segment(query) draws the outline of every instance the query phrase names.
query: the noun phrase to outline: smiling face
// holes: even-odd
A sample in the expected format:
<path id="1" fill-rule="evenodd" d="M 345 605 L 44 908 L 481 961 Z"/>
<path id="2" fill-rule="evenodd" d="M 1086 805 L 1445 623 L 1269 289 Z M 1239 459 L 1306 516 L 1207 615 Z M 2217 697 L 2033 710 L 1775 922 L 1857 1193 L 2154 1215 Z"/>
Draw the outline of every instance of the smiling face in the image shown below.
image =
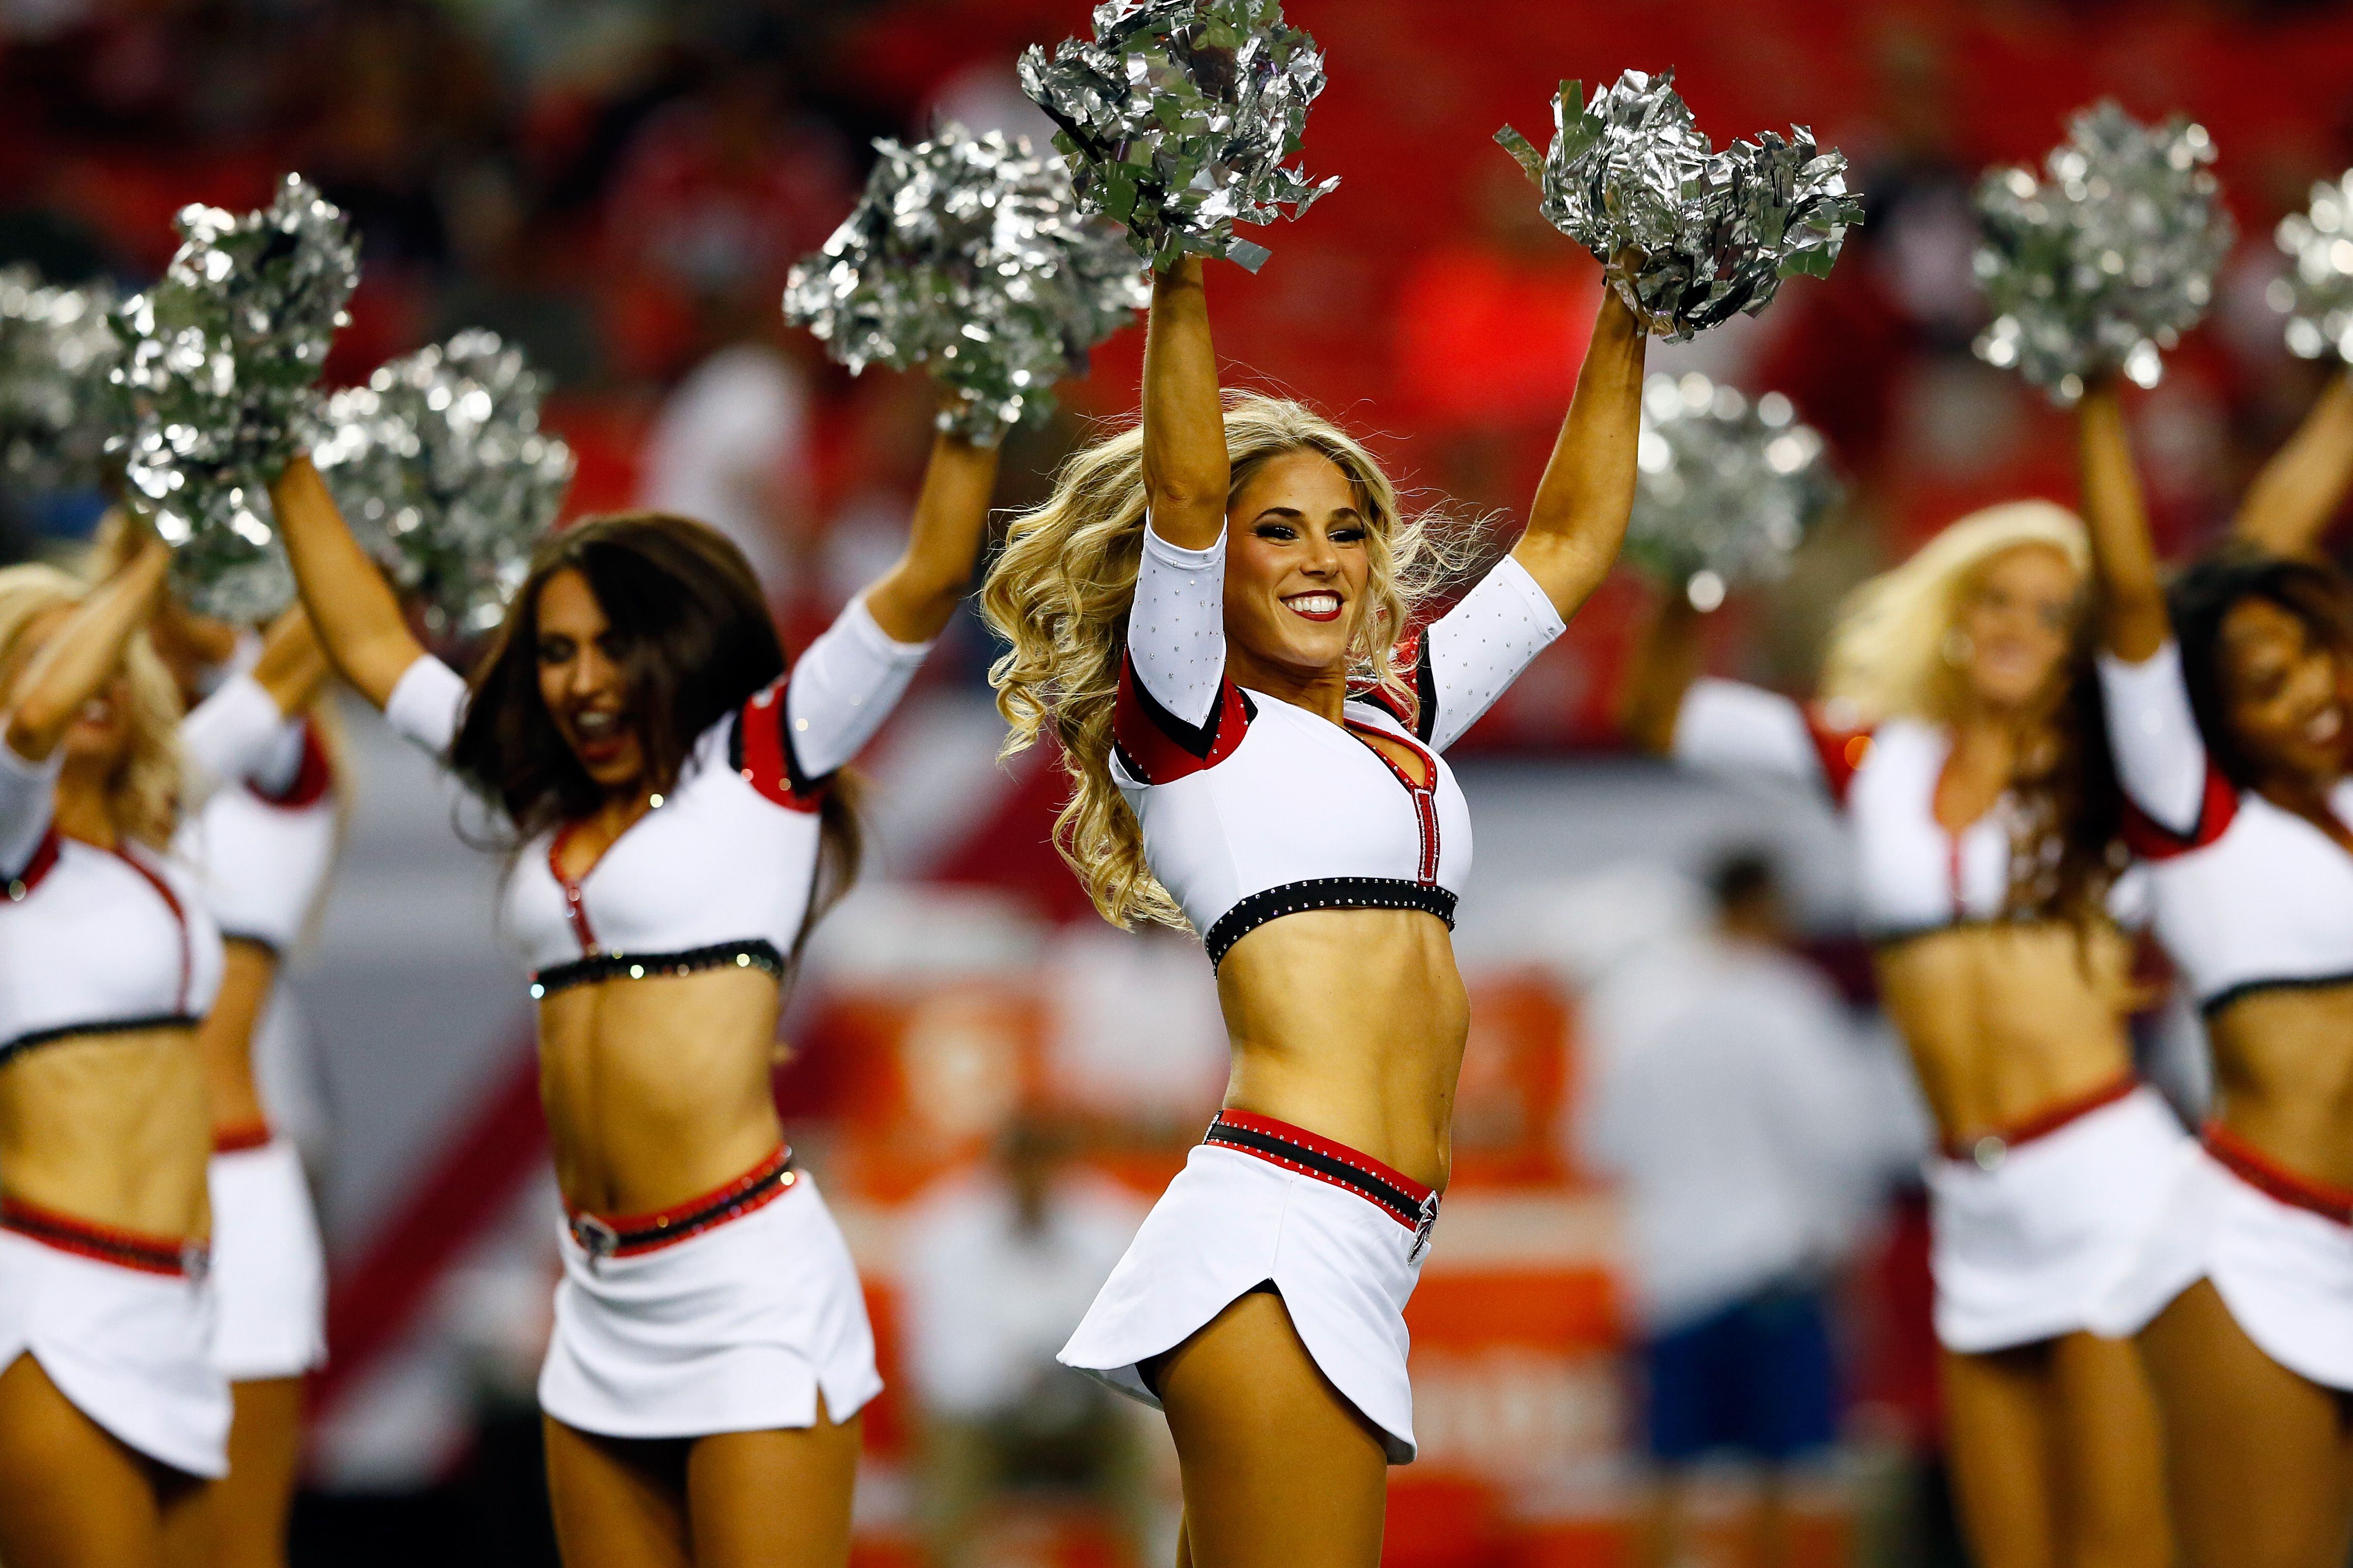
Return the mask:
<path id="1" fill-rule="evenodd" d="M 1345 671 L 1356 630 L 1367 605 L 1369 520 L 1361 513 L 1362 500 L 1342 468 L 1317 451 L 1294 451 L 1270 458 L 1257 468 L 1236 494 L 1228 510 L 1229 542 L 1225 583 L 1225 623 L 1229 643 L 1250 660 L 1303 679 Z"/>
<path id="2" fill-rule="evenodd" d="M 67 766 L 110 774 L 127 756 L 132 741 L 130 721 L 132 702 L 129 676 L 121 670 L 83 704 L 62 737 L 61 748 Z M 35 663 L 42 647 L 71 619 L 75 606 L 61 604 L 29 619 L 13 648 L 5 667 L 9 692 Z"/>
<path id="3" fill-rule="evenodd" d="M 2227 721 L 2241 750 L 2261 774 L 2292 776 L 2325 786 L 2344 772 L 2347 743 L 2347 674 L 2343 659 L 2300 617 L 2270 599 L 2250 595 L 2233 605 L 2223 617 L 2220 638 Z"/>
<path id="4" fill-rule="evenodd" d="M 619 640 L 584 574 L 569 567 L 549 577 L 536 602 L 538 687 L 541 698 L 555 727 L 594 783 L 609 795 L 635 788 L 645 775 L 645 754 L 632 710 L 628 673 L 620 655 Z"/>
<path id="5" fill-rule="evenodd" d="M 2031 707 L 2052 690 L 2069 652 L 2078 612 L 2081 578 L 2065 555 L 2055 547 L 2038 543 L 2020 545 L 1994 557 L 1982 568 L 1960 605 L 1955 622 L 1956 655 L 1972 696 L 1980 706 L 1994 712 L 2015 712 Z"/>

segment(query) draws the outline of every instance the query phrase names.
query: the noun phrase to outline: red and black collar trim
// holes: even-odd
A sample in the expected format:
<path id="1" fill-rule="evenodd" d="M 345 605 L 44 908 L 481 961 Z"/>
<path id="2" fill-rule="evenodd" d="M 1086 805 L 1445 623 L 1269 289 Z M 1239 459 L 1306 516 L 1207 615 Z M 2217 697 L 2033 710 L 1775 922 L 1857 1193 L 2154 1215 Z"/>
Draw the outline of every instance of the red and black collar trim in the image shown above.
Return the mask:
<path id="1" fill-rule="evenodd" d="M 24 868 L 7 878 L 0 889 L 10 902 L 22 901 L 38 886 L 58 862 L 60 853 L 60 837 L 53 826 L 45 834 Z"/>
<path id="2" fill-rule="evenodd" d="M 208 1257 L 205 1243 L 195 1239 L 161 1237 L 102 1226 L 35 1205 L 12 1196 L 0 1196 L 0 1227 L 61 1251 L 145 1273 L 178 1277 L 201 1277 Z"/>

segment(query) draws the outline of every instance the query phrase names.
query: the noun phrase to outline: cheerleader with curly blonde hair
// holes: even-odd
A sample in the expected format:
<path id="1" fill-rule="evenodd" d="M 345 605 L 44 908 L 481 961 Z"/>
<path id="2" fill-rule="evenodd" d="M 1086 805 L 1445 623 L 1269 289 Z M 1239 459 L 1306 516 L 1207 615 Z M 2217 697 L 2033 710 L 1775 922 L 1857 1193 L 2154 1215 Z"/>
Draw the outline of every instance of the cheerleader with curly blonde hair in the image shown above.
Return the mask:
<path id="1" fill-rule="evenodd" d="M 2106 756 L 2087 637 L 2089 552 L 2083 522 L 2057 504 L 2025 500 L 1968 516 L 1851 596 L 1832 631 L 1815 705 L 1727 680 L 1697 679 L 1696 614 L 1679 596 L 1665 607 L 1630 677 L 1626 726 L 1639 744 L 1709 771 L 1784 779 L 1820 792 L 1845 815 L 1858 849 L 1861 910 L 1888 1013 L 1905 1037 L 1944 1147 L 1926 1165 L 1949 1450 L 1966 1534 L 1987 1568 L 2061 1563 L 2163 1565 L 2169 1558 L 2155 1411 L 2130 1343 L 2093 1331 L 2103 1293 L 2157 1220 L 2158 1194 L 2186 1135 L 2155 1091 L 2137 1083 L 2127 1029 L 2129 948 L 2106 912 L 2119 859 L 2120 802 Z"/>
<path id="2" fill-rule="evenodd" d="M 1606 298 L 1568 417 L 1518 544 L 1451 611 L 1415 634 L 1412 615 L 1451 559 L 1356 439 L 1298 405 L 1263 397 L 1220 398 L 1200 263 L 1189 260 L 1155 279 L 1140 424 L 1073 457 L 1046 505 L 1017 520 L 983 594 L 986 614 L 1013 646 L 993 671 L 1016 751 L 1051 732 L 1075 783 L 1057 842 L 1106 918 L 1190 926 L 1212 959 L 1233 1051 L 1225 1106 L 1062 1352 L 1063 1361 L 1166 1411 L 1184 1470 L 1183 1563 L 1372 1563 L 1378 1558 L 1386 1469 L 1415 1453 L 1402 1310 L 1418 1275 L 1450 1167 L 1451 1111 L 1468 1016 L 1449 928 L 1471 862 L 1469 812 L 1441 756 L 1550 640 L 1611 567 L 1631 504 L 1644 336 L 1615 295 Z"/>

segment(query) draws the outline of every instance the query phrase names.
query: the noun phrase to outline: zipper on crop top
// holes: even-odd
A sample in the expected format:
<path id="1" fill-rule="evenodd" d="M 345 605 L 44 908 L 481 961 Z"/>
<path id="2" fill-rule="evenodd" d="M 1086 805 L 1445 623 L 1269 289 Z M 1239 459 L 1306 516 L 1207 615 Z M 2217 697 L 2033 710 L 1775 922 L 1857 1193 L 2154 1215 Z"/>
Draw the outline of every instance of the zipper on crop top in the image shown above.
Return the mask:
<path id="1" fill-rule="evenodd" d="M 566 919 L 585 955 L 596 956 L 599 948 L 585 906 L 584 881 L 602 859 L 602 855 L 583 870 L 578 879 L 565 874 L 561 857 L 579 825 L 575 823 L 563 826 L 551 839 L 547 858 L 549 869 L 565 900 Z"/>
<path id="2" fill-rule="evenodd" d="M 1439 775 L 1435 758 L 1417 743 L 1380 729 L 1350 720 L 1345 724 L 1351 733 L 1380 760 L 1408 791 L 1418 817 L 1420 852 L 1417 880 L 1424 885 L 1436 885 L 1440 861 L 1440 836 L 1435 794 Z M 1417 782 L 1384 746 L 1366 737 L 1371 736 L 1409 749 L 1421 762 L 1425 782 Z"/>

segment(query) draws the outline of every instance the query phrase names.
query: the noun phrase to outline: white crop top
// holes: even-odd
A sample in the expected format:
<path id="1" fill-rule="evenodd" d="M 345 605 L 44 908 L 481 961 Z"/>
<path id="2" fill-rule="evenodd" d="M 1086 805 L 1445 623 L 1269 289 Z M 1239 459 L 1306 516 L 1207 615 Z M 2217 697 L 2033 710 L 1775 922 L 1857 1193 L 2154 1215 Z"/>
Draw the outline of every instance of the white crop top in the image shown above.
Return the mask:
<path id="1" fill-rule="evenodd" d="M 2151 865 L 2156 931 L 2209 1015 L 2250 992 L 2353 983 L 2353 858 L 2315 824 L 2227 781 L 2208 755 L 2190 705 L 2177 645 L 2168 642 L 2147 662 L 2132 666 L 2105 656 L 2099 661 L 2112 744 L 2127 803 L 2126 841 Z M 2331 807 L 2340 820 L 2353 825 L 2353 778 L 2345 778 L 2331 791 Z"/>
<path id="2" fill-rule="evenodd" d="M 1451 612 L 1398 651 L 1414 671 L 1416 700 L 1398 704 L 1377 691 L 1347 700 L 1345 728 L 1279 699 L 1243 690 L 1226 679 L 1222 602 L 1226 542 L 1192 552 L 1165 542 L 1146 525 L 1114 723 L 1113 777 L 1142 826 L 1148 866 L 1201 934 L 1213 965 L 1248 931 L 1280 916 L 1322 908 L 1411 908 L 1451 920 L 1472 859 L 1470 821 L 1461 792 L 1440 757 L 1564 626 L 1549 600 L 1522 565 L 1507 556 Z M 1402 744 L 1409 767 L 1359 737 L 1369 732 Z"/>
<path id="3" fill-rule="evenodd" d="M 62 836 L 53 826 L 53 794 L 62 753 L 39 765 L 25 762 L 0 741 L 0 1062 L 35 1047 L 70 1037 L 197 1024 L 212 1007 L 222 976 L 220 935 L 185 868 L 134 843 L 110 851 Z"/>
<path id="4" fill-rule="evenodd" d="M 181 737 L 193 773 L 215 785 L 209 796 L 185 816 L 174 853 L 195 875 L 199 893 L 227 940 L 249 942 L 281 955 L 296 943 L 332 873 L 340 835 L 332 767 L 312 722 L 282 719 L 274 701 L 249 677 L 231 678 L 189 716 Z"/>
<path id="5" fill-rule="evenodd" d="M 1693 683 L 1678 713 L 1672 749 L 1676 761 L 1717 773 L 1772 776 L 1820 789 L 1843 811 L 1856 845 L 1862 924 L 1867 936 L 1886 941 L 1958 925 L 2020 918 L 2013 909 L 2016 846 L 2022 838 L 2017 801 L 2006 793 L 1989 811 L 1955 835 L 1935 815 L 1936 795 L 1950 749 L 1950 735 L 1940 727 L 1912 719 L 1894 719 L 1867 731 L 1837 727 L 1816 711 L 1777 693 L 1730 680 L 1703 679 Z M 2128 888 L 2111 899 L 2111 910 L 2126 916 L 2132 894 Z"/>
<path id="6" fill-rule="evenodd" d="M 503 888 L 501 923 L 532 973 L 533 996 L 586 982 L 734 966 L 781 975 L 807 917 L 821 847 L 818 812 L 831 776 L 870 741 L 896 704 L 931 646 L 894 643 L 857 599 L 783 677 L 700 736 L 674 786 L 575 881 L 557 872 L 556 858 L 568 828 L 539 836 L 523 845 Z M 394 729 L 445 761 L 468 699 L 464 681 L 447 666 L 427 656 L 405 672 L 385 707 Z"/>

